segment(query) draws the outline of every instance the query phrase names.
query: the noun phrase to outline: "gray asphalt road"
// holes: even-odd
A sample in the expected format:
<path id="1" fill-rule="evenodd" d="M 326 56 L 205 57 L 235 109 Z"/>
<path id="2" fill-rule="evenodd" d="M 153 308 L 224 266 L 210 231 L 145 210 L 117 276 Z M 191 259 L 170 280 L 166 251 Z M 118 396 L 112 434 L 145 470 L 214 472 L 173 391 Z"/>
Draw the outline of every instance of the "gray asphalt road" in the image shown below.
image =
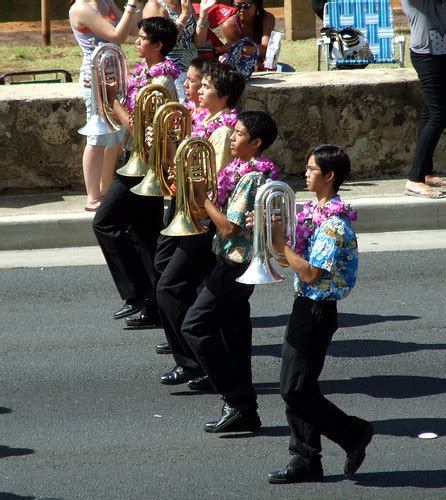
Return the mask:
<path id="1" fill-rule="evenodd" d="M 253 368 L 263 426 L 259 433 L 209 435 L 202 432 L 203 423 L 218 416 L 222 402 L 214 394 L 194 394 L 183 385 L 172 389 L 158 384 L 158 376 L 174 366 L 170 357 L 154 354 L 154 344 L 162 338 L 162 331 L 125 330 L 110 317 L 121 303 L 104 266 L 0 270 L 1 300 L 0 435 L 0 498 L 291 498 L 446 498 L 445 335 L 445 287 L 446 253 L 442 250 L 362 254 L 359 283 L 352 295 L 339 304 L 341 326 L 330 348 L 322 378 L 322 391 L 347 412 L 372 420 L 377 432 L 361 470 L 350 480 L 341 475 L 345 454 L 331 442 L 323 439 L 325 482 L 320 484 L 273 486 L 265 481 L 266 473 L 287 463 L 288 434 L 283 404 L 278 391 L 280 345 L 292 301 L 290 276 L 283 284 L 258 287 L 252 301 L 254 331 Z M 422 431 L 434 431 L 442 437 L 424 441 L 415 437 Z"/>

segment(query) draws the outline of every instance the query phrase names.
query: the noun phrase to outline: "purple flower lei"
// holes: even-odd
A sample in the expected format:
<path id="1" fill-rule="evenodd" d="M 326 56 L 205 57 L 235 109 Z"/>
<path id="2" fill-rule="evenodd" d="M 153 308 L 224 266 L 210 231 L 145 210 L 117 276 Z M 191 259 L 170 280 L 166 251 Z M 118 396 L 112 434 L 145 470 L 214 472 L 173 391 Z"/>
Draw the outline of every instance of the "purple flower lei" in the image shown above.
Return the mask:
<path id="1" fill-rule="evenodd" d="M 296 217 L 296 244 L 294 251 L 299 254 L 303 255 L 308 243 L 310 237 L 315 228 L 319 226 L 332 216 L 337 215 L 342 215 L 353 221 L 357 220 L 357 212 L 353 210 L 350 204 L 345 204 L 338 196 L 320 207 L 317 206 L 317 200 L 314 199 L 304 204 L 302 211 Z"/>
<path id="2" fill-rule="evenodd" d="M 145 60 L 142 64 L 137 64 L 129 76 L 128 81 L 127 100 L 126 98 L 125 106 L 130 112 L 134 111 L 137 95 L 140 89 L 149 84 L 152 79 L 158 76 L 165 75 L 171 75 L 174 80 L 178 78 L 180 71 L 176 65 L 172 61 L 165 59 L 164 61 L 155 65 L 149 69 Z"/>
<path id="3" fill-rule="evenodd" d="M 196 113 L 194 117 L 194 121 L 192 133 L 192 136 L 197 137 L 208 139 L 215 130 L 223 126 L 228 126 L 232 128 L 236 125 L 237 119 L 236 110 L 232 109 L 228 112 L 221 112 L 217 118 L 213 120 L 206 124 L 202 124 L 204 120 L 210 112 L 205 108 L 204 109 Z"/>
<path id="4" fill-rule="evenodd" d="M 236 158 L 218 173 L 218 199 L 217 204 L 219 207 L 223 207 L 227 204 L 229 196 L 234 190 L 241 177 L 248 173 L 255 171 L 259 172 L 267 176 L 273 180 L 277 180 L 280 174 L 277 166 L 263 155 L 261 157 L 252 159 L 248 161 L 243 161 L 238 158 Z"/>

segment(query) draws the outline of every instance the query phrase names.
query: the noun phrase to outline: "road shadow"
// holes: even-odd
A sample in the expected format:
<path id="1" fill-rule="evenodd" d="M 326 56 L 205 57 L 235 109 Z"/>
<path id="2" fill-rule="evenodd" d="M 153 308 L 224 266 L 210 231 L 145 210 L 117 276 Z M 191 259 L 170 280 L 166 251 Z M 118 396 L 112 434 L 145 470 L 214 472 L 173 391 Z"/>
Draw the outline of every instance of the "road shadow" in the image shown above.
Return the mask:
<path id="1" fill-rule="evenodd" d="M 390 471 L 370 473 L 356 473 L 351 479 L 347 479 L 345 476 L 339 475 L 328 476 L 324 477 L 324 482 L 329 483 L 333 483 L 345 480 L 349 480 L 353 481 L 355 485 L 367 487 L 379 487 L 386 488 L 393 487 L 397 488 L 406 487 L 412 487 L 434 489 L 438 489 L 446 487 L 446 470 L 417 470 L 413 471 Z"/>
<path id="2" fill-rule="evenodd" d="M 347 380 L 324 380 L 320 381 L 320 386 L 321 390 L 324 395 L 335 394 L 365 394 L 377 398 L 403 399 L 420 397 L 445 393 L 446 391 L 446 380 L 434 377 L 393 375 L 381 376 L 357 377 Z"/>
<path id="3" fill-rule="evenodd" d="M 403 342 L 387 340 L 368 340 L 356 339 L 354 340 L 334 340 L 330 345 L 327 354 L 333 357 L 370 357 L 388 355 L 395 355 L 405 353 L 423 351 L 446 350 L 446 344 L 423 344 L 412 342 Z"/>
<path id="4" fill-rule="evenodd" d="M 446 344 L 421 344 L 413 342 L 403 342 L 388 340 L 368 340 L 357 339 L 353 340 L 333 340 L 328 349 L 327 356 L 352 358 L 357 357 L 374 357 L 388 355 L 395 355 L 412 352 L 442 350 L 446 350 Z M 264 356 L 281 357 L 282 344 L 266 344 L 264 345 L 252 345 L 252 356 Z"/>
<path id="5" fill-rule="evenodd" d="M 440 436 L 446 436 L 446 418 L 409 418 L 405 419 L 391 419 L 376 421 L 372 421 L 374 428 L 376 434 L 400 437 L 411 437 L 416 438 L 421 432 L 432 432 Z"/>
<path id="6" fill-rule="evenodd" d="M 35 453 L 33 449 L 23 448 L 12 448 L 8 446 L 0 445 L 0 458 L 4 458 L 14 456 L 22 456 L 31 454 Z"/>
<path id="7" fill-rule="evenodd" d="M 0 500 L 12 500 L 14 499 L 31 500 L 38 498 L 34 496 L 27 496 L 17 495 L 12 493 L 4 492 L 0 492 Z"/>
<path id="8" fill-rule="evenodd" d="M 321 391 L 324 395 L 339 394 L 364 394 L 372 397 L 379 398 L 399 399 L 414 398 L 446 393 L 446 379 L 431 377 L 411 376 L 387 375 L 385 376 L 357 377 L 346 380 L 319 380 Z M 280 394 L 279 382 L 254 383 L 255 390 L 259 394 Z"/>
<path id="9" fill-rule="evenodd" d="M 420 316 L 406 315 L 376 315 L 366 314 L 344 313 L 339 313 L 338 318 L 339 328 L 343 328 L 363 326 L 379 323 L 389 322 L 410 321 L 420 319 Z M 270 316 L 258 316 L 252 318 L 252 324 L 253 328 L 263 328 L 286 327 L 289 318 L 289 314 L 284 315 Z"/>
<path id="10" fill-rule="evenodd" d="M 9 408 L 4 407 L 0 407 L 0 414 L 7 414 L 12 412 L 13 411 Z"/>
<path id="11" fill-rule="evenodd" d="M 247 431 L 234 433 L 228 432 L 227 434 L 223 434 L 219 435 L 219 438 L 224 439 L 242 439 L 260 437 L 290 437 L 290 432 L 288 426 L 262 426 L 258 431 L 252 432 Z"/>

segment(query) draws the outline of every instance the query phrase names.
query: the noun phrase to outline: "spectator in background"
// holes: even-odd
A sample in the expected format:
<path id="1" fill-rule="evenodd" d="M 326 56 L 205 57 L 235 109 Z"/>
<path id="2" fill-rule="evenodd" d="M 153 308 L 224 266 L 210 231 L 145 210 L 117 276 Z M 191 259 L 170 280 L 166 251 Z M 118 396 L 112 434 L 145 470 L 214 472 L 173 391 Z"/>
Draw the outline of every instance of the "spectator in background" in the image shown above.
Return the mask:
<path id="1" fill-rule="evenodd" d="M 80 71 L 80 80 L 81 93 L 87 109 L 87 119 L 91 114 L 91 72 L 90 65 L 92 52 L 99 44 L 105 42 L 124 43 L 130 33 L 137 34 L 137 23 L 141 18 L 141 6 L 137 0 L 132 0 L 127 3 L 123 13 L 116 5 L 113 0 L 72 0 L 69 15 L 70 24 L 75 38 L 83 53 L 83 59 Z M 87 136 L 87 142 L 83 156 L 83 171 L 87 194 L 86 211 L 96 211 L 113 178 L 119 147 L 124 134 L 116 133 L 97 136 L 93 135 Z"/>

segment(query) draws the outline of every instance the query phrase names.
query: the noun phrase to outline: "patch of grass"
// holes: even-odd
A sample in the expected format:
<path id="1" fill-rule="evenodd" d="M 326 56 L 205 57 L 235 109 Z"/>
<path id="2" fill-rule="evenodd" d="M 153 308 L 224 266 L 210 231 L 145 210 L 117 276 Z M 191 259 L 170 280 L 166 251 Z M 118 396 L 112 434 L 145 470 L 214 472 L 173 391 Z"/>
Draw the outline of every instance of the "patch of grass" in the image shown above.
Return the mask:
<path id="1" fill-rule="evenodd" d="M 82 61 L 80 49 L 76 45 L 41 47 L 37 46 L 10 45 L 8 46 L 0 46 L 0 74 L 10 72 L 21 71 L 44 70 L 58 68 L 67 70 L 72 73 L 74 82 L 78 79 L 80 66 Z M 298 71 L 317 71 L 317 57 L 316 38 L 306 40 L 292 41 L 283 41 L 281 50 L 280 61 L 291 65 Z M 129 68 L 133 68 L 138 60 L 135 54 L 134 44 L 125 44 L 123 48 L 127 58 Z M 406 66 L 411 67 L 409 52 L 409 38 L 405 29 L 397 32 L 406 36 Z M 389 67 L 393 65 L 370 65 L 369 68 L 376 68 L 380 66 Z"/>

